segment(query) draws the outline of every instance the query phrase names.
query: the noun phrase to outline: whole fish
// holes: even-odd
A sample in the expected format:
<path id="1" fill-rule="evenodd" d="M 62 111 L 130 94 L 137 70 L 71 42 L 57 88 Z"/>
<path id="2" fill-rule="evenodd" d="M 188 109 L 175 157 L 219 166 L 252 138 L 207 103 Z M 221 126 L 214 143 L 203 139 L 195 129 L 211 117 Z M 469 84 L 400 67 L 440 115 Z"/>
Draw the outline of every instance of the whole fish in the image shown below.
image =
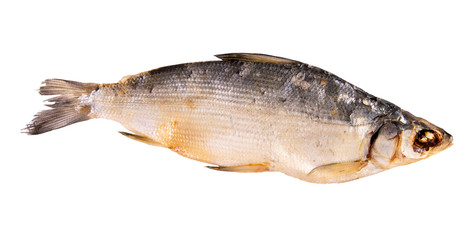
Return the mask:
<path id="1" fill-rule="evenodd" d="M 93 118 L 104 118 L 119 122 L 132 133 L 121 132 L 124 136 L 149 144 L 168 148 L 186 157 L 213 165 L 208 167 L 216 170 L 242 172 L 278 171 L 305 181 L 319 183 L 333 183 L 354 180 L 426 158 L 451 146 L 453 137 L 442 129 L 425 120 L 414 115 L 385 100 L 376 97 L 324 70 L 298 61 L 261 54 L 234 53 L 217 55 L 220 61 L 197 62 L 164 67 L 125 77 L 117 83 L 105 84 L 86 83 L 57 79 L 46 79 L 38 92 L 42 95 L 58 95 L 48 100 L 50 109 L 38 113 L 25 130 L 30 134 L 39 134 Z"/>

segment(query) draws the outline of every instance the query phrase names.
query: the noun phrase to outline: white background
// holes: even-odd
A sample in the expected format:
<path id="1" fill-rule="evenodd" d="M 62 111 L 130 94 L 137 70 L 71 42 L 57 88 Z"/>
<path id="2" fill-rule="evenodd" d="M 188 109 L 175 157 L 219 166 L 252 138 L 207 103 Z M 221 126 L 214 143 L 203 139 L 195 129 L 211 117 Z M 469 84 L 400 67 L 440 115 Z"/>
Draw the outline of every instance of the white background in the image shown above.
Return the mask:
<path id="1" fill-rule="evenodd" d="M 0 6 L 0 56 L 1 88 L 0 239 L 432 239 L 474 239 L 474 112 L 475 10 L 469 1 L 395 1 L 391 4 L 380 1 L 286 1 L 282 2 L 236 1 L 168 1 L 164 2 L 80 1 L 11 1 Z M 386 99 L 444 128 L 454 136 L 454 146 L 442 153 L 420 162 L 348 183 L 324 185 L 307 183 L 278 173 L 243 174 L 211 171 L 201 163 L 183 158 L 171 151 L 135 142 L 116 133 L 124 129 L 117 123 L 104 120 L 92 120 L 38 136 L 28 136 L 19 132 L 43 106 L 42 99 L 36 92 L 42 80 L 53 77 L 89 82 L 117 82 L 122 76 L 172 64 L 216 59 L 212 55 L 228 52 L 253 52 L 270 54 L 298 60 L 326 69 L 373 94 Z"/>

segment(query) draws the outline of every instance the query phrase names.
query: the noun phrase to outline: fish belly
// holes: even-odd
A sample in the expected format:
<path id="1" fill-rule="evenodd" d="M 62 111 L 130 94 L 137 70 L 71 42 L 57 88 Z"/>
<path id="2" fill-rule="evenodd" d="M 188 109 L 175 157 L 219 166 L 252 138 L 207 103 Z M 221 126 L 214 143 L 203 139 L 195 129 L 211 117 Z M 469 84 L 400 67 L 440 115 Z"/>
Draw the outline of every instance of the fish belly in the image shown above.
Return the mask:
<path id="1" fill-rule="evenodd" d="M 177 98 L 169 101 L 153 101 L 149 98 L 140 99 L 140 94 L 136 96 L 133 102 L 114 97 L 103 97 L 108 93 L 103 93 L 101 97 L 96 98 L 93 110 L 98 117 L 109 119 L 119 122 L 125 127 L 136 134 L 145 136 L 170 149 L 186 157 L 211 164 L 222 166 L 233 166 L 268 163 L 271 170 L 284 172 L 289 175 L 302 178 L 307 173 L 318 166 L 341 162 L 358 160 L 366 155 L 368 138 L 366 134 L 368 126 L 354 126 L 316 121 L 300 114 L 293 114 L 277 109 L 267 109 L 251 104 L 239 104 L 217 98 L 195 98 L 195 100 Z"/>

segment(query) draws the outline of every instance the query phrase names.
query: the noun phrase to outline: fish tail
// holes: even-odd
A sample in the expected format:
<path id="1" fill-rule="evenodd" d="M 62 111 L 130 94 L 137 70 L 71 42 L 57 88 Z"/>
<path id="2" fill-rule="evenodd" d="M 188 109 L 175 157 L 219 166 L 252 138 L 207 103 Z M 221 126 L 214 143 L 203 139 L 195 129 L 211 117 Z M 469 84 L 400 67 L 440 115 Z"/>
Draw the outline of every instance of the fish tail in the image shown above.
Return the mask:
<path id="1" fill-rule="evenodd" d="M 72 124 L 90 119 L 91 107 L 85 101 L 92 91 L 99 89 L 99 84 L 89 83 L 82 83 L 73 81 L 58 79 L 46 79 L 43 83 L 39 90 L 40 95 L 58 95 L 46 101 L 50 103 L 45 105 L 51 108 L 50 109 L 39 112 L 27 126 L 24 130 L 26 134 L 34 135 L 43 133 L 67 126 Z"/>

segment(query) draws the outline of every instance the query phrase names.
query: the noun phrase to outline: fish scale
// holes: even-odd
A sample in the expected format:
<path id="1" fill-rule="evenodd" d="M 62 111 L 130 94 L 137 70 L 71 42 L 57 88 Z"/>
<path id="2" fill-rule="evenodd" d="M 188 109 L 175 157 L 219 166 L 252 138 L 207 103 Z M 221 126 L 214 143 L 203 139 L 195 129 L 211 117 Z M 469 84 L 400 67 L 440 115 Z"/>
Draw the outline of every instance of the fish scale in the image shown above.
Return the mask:
<path id="1" fill-rule="evenodd" d="M 328 183 L 350 181 L 422 159 L 441 151 L 451 145 L 452 136 L 440 128 L 403 110 L 390 102 L 376 97 L 324 70 L 301 62 L 267 55 L 239 53 L 218 55 L 221 61 L 188 63 L 164 67 L 125 77 L 117 83 L 107 84 L 81 83 L 58 79 L 47 79 L 39 94 L 50 95 L 60 95 L 49 100 L 54 103 L 51 109 L 39 113 L 27 127 L 28 134 L 39 134 L 92 118 L 104 118 L 119 122 L 132 133 L 121 133 L 127 137 L 150 144 L 168 148 L 186 157 L 214 165 L 213 169 L 226 171 L 247 172 L 278 171 L 309 182 Z"/>

